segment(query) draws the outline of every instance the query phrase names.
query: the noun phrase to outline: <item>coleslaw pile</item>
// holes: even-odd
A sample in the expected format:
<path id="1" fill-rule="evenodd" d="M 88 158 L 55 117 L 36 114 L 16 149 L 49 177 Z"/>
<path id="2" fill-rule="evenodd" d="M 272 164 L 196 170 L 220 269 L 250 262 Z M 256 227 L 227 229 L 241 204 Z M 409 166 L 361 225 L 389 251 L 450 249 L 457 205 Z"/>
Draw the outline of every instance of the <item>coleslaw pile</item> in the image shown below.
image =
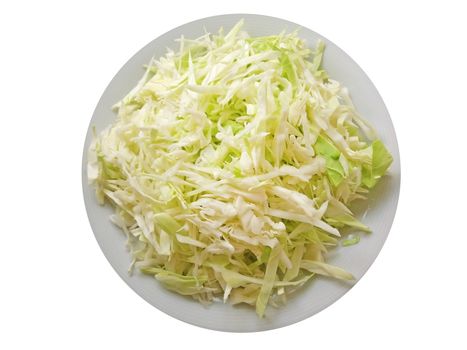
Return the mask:
<path id="1" fill-rule="evenodd" d="M 310 49 L 294 32 L 264 37 L 250 37 L 243 29 L 242 20 L 227 33 L 206 34 L 194 40 L 180 38 L 178 51 L 168 51 L 164 57 L 150 61 L 141 80 L 115 107 L 119 118 L 95 138 L 88 153 L 88 179 L 95 186 L 97 198 L 101 204 L 109 202 L 116 208 L 111 220 L 125 232 L 133 259 L 133 266 L 153 276 L 168 289 L 206 303 L 219 298 L 234 304 L 245 303 L 253 305 L 261 318 L 268 304 L 276 304 L 317 274 L 347 280 L 354 278 L 349 272 L 325 262 L 326 251 L 338 243 L 341 229 L 347 227 L 369 232 L 368 227 L 355 218 L 348 206 L 354 199 L 363 198 L 385 173 L 392 161 L 391 156 L 370 125 L 358 115 L 345 87 L 328 76 L 321 66 L 324 49 L 323 42 Z M 347 239 L 344 245 L 358 243 L 357 238 Z"/>

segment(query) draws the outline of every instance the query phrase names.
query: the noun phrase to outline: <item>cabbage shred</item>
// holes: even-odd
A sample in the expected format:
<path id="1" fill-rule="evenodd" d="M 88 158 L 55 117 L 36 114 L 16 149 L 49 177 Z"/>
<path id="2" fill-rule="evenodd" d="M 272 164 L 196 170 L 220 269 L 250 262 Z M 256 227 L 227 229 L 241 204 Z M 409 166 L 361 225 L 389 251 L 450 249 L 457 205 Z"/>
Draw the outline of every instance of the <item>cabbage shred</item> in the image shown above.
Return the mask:
<path id="1" fill-rule="evenodd" d="M 144 75 L 135 88 L 115 106 L 118 116 L 116 122 L 97 135 L 89 148 L 88 161 L 88 179 L 95 186 L 97 199 L 102 204 L 109 202 L 116 208 L 111 220 L 126 233 L 135 268 L 153 276 L 167 288 L 183 295 L 188 295 L 204 303 L 221 298 L 225 301 L 254 305 L 259 316 L 263 317 L 267 304 L 284 298 L 317 274 L 347 280 L 354 279 L 350 273 L 325 262 L 326 251 L 337 244 L 343 227 L 368 232 L 368 227 L 355 218 L 348 206 L 354 199 L 363 198 L 385 173 L 393 159 L 369 124 L 358 115 L 344 86 L 330 78 L 321 66 L 325 46 L 320 42 L 311 50 L 294 32 L 262 37 L 249 37 L 241 21 L 226 34 L 221 31 L 216 35 L 206 34 L 194 40 L 180 38 L 178 49 L 148 63 Z"/>

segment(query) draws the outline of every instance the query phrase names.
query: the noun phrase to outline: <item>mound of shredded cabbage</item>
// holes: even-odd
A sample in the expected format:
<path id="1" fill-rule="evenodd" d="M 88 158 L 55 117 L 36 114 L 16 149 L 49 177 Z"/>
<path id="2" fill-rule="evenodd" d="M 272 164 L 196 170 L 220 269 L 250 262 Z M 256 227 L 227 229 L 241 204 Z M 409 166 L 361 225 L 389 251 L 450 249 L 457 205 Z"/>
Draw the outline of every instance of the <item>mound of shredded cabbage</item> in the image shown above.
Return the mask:
<path id="1" fill-rule="evenodd" d="M 258 316 L 262 317 L 268 304 L 277 305 L 316 274 L 347 280 L 354 279 L 349 272 L 325 262 L 326 251 L 339 243 L 340 229 L 350 227 L 358 231 L 369 231 L 368 227 L 355 218 L 348 206 L 354 199 L 363 198 L 385 173 L 393 158 L 366 121 L 359 117 L 344 86 L 329 77 L 321 67 L 324 45 L 320 43 L 311 51 L 295 33 L 263 37 L 251 37 L 242 29 L 242 20 L 227 34 L 206 34 L 194 40 L 181 37 L 179 51 L 170 51 L 161 59 L 152 59 L 137 86 L 115 106 L 118 116 L 116 122 L 96 136 L 89 150 L 88 179 L 95 186 L 98 201 L 103 204 L 107 201 L 116 208 L 111 220 L 126 233 L 134 267 L 153 276 L 168 289 L 204 302 L 222 299 L 233 304 L 244 303 L 255 305 Z M 344 246 L 358 243 L 358 237 L 352 236 L 343 242 Z"/>

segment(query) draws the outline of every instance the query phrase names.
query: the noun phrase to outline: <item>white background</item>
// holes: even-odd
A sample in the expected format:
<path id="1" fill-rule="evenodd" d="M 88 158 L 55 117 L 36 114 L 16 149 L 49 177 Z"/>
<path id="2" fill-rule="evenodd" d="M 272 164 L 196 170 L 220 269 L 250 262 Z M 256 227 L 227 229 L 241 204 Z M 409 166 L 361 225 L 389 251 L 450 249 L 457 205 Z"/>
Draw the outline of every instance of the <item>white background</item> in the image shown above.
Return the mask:
<path id="1" fill-rule="evenodd" d="M 466 12 L 458 2 L 296 1 L 131 1 L 74 1 L 28 1 L 3 2 L 0 6 L 0 218 L 0 349 L 78 349 L 89 348 L 136 349 L 163 348 L 198 349 L 279 348 L 360 349 L 429 348 L 466 349 L 465 327 L 467 323 L 466 252 L 467 246 L 466 213 L 466 103 L 467 89 Z M 285 328 L 261 333 L 234 334 L 211 331 L 185 324 L 156 310 L 131 291 L 111 268 L 96 243 L 87 220 L 81 193 L 81 156 L 85 133 L 95 105 L 109 81 L 130 56 L 151 40 L 174 27 L 195 19 L 212 15 L 239 12 L 272 15 L 302 24 L 332 40 L 358 62 L 378 88 L 391 114 L 398 136 L 402 162 L 402 187 L 397 215 L 387 243 L 373 266 L 360 282 L 338 302 L 307 320 Z"/>

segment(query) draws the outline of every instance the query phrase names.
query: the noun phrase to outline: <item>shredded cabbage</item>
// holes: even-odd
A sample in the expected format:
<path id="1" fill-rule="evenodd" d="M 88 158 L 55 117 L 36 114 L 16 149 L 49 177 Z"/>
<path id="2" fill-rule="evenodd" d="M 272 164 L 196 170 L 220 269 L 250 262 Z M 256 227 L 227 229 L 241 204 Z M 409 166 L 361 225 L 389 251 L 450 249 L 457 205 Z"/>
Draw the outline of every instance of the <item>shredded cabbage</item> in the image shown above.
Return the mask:
<path id="1" fill-rule="evenodd" d="M 349 208 L 350 203 L 366 194 L 386 172 L 392 161 L 392 157 L 369 124 L 358 115 L 344 86 L 328 76 L 322 65 L 324 46 L 320 41 L 312 50 L 294 32 L 264 37 L 250 37 L 243 29 L 241 20 L 225 36 L 221 29 L 217 35 L 206 34 L 194 40 L 180 38 L 178 51 L 169 50 L 164 57 L 150 61 L 141 80 L 115 107 L 118 117 L 115 122 L 95 137 L 89 149 L 88 178 L 95 185 L 97 199 L 102 204 L 109 202 L 116 208 L 111 220 L 126 233 L 135 268 L 153 276 L 167 288 L 205 303 L 221 298 L 234 304 L 245 303 L 255 306 L 261 318 L 272 299 L 280 295 L 282 299 L 317 274 L 351 281 L 354 276 L 340 268 L 325 263 L 326 251 L 338 243 L 343 227 L 369 232 L 369 228 L 358 220 Z M 350 237 L 342 245 L 356 244 L 358 239 Z"/>

